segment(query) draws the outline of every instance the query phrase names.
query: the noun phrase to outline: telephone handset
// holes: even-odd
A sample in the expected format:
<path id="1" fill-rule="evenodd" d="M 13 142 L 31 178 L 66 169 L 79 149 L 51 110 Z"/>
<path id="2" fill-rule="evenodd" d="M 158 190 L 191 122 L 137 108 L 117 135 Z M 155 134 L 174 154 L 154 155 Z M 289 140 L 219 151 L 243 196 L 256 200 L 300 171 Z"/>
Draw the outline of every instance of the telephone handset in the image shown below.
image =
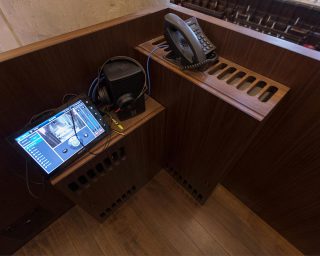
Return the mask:
<path id="1" fill-rule="evenodd" d="M 183 69 L 192 69 L 199 68 L 204 66 L 208 63 L 213 62 L 217 59 L 217 55 L 214 51 L 216 48 L 212 43 L 205 35 L 202 30 L 195 17 L 193 17 L 185 21 L 175 14 L 170 13 L 165 16 L 165 23 L 164 34 L 166 39 L 169 46 L 176 58 L 179 58 Z"/>

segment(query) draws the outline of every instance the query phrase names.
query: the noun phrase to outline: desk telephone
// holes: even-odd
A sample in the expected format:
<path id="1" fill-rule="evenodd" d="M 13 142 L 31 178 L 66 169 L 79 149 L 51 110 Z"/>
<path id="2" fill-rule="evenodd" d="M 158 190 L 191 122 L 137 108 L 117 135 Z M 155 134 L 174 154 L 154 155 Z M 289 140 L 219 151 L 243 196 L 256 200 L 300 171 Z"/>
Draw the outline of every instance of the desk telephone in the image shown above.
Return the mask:
<path id="1" fill-rule="evenodd" d="M 168 59 L 172 59 L 176 62 L 180 62 L 182 69 L 197 69 L 202 68 L 206 66 L 206 64 L 214 62 L 218 57 L 215 51 L 216 48 L 210 40 L 206 36 L 203 32 L 196 18 L 192 17 L 185 21 L 175 14 L 170 13 L 165 16 L 164 35 L 171 51 L 167 56 Z"/>

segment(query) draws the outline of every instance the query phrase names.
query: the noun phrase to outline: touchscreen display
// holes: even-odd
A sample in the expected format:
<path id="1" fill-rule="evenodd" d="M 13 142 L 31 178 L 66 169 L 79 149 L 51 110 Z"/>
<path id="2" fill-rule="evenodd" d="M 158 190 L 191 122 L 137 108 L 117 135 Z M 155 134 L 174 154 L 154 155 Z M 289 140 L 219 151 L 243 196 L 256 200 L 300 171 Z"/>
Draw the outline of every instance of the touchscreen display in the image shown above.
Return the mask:
<path id="1" fill-rule="evenodd" d="M 96 139 L 100 135 L 105 132 L 105 130 L 81 99 L 35 127 L 29 130 L 15 139 L 15 140 L 41 167 L 48 175 L 87 145 Z M 102 118 L 99 114 L 96 118 Z"/>

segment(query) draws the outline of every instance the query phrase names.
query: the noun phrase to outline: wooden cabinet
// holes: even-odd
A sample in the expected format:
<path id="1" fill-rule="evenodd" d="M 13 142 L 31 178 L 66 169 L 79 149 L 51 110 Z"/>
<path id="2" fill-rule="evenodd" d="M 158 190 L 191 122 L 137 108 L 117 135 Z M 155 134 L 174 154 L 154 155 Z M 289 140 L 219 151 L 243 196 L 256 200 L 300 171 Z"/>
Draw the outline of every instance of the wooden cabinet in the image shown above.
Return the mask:
<path id="1" fill-rule="evenodd" d="M 103 221 L 134 193 L 155 175 L 161 169 L 164 138 L 164 108 L 150 97 L 146 102 L 146 111 L 135 117 L 123 122 L 125 136 L 112 132 L 111 136 L 102 141 L 96 146 L 86 155 L 73 164 L 70 168 L 63 173 L 52 179 L 51 183 L 73 201 L 98 220 Z"/>
<path id="2" fill-rule="evenodd" d="M 153 97 L 167 108 L 166 139 L 165 149 L 166 168 L 175 179 L 184 186 L 187 191 L 200 203 L 204 203 L 216 186 L 231 169 L 247 148 L 266 119 L 289 91 L 288 87 L 221 57 L 204 72 L 182 71 L 165 57 L 168 53 L 168 49 L 161 48 L 154 52 L 155 47 L 165 41 L 162 36 L 143 43 L 136 47 L 142 60 L 152 52 L 153 61 L 151 67 Z M 265 98 L 264 94 L 272 90 L 275 92 Z"/>

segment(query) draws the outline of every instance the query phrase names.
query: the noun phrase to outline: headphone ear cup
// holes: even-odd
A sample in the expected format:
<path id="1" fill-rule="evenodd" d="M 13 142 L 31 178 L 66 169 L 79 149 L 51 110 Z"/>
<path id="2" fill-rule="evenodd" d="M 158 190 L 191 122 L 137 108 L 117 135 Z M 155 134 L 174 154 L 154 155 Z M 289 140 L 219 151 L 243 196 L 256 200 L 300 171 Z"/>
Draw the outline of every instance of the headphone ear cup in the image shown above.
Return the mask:
<path id="1" fill-rule="evenodd" d="M 135 100 L 134 96 L 130 93 L 125 93 L 127 94 L 124 94 L 120 97 L 118 98 L 117 102 L 117 106 L 123 111 L 129 111 L 135 108 Z"/>
<path id="2" fill-rule="evenodd" d="M 104 86 L 98 89 L 98 93 L 97 97 L 98 101 L 102 102 L 101 103 L 109 105 L 111 101 L 110 100 L 109 94 L 106 87 Z"/>

